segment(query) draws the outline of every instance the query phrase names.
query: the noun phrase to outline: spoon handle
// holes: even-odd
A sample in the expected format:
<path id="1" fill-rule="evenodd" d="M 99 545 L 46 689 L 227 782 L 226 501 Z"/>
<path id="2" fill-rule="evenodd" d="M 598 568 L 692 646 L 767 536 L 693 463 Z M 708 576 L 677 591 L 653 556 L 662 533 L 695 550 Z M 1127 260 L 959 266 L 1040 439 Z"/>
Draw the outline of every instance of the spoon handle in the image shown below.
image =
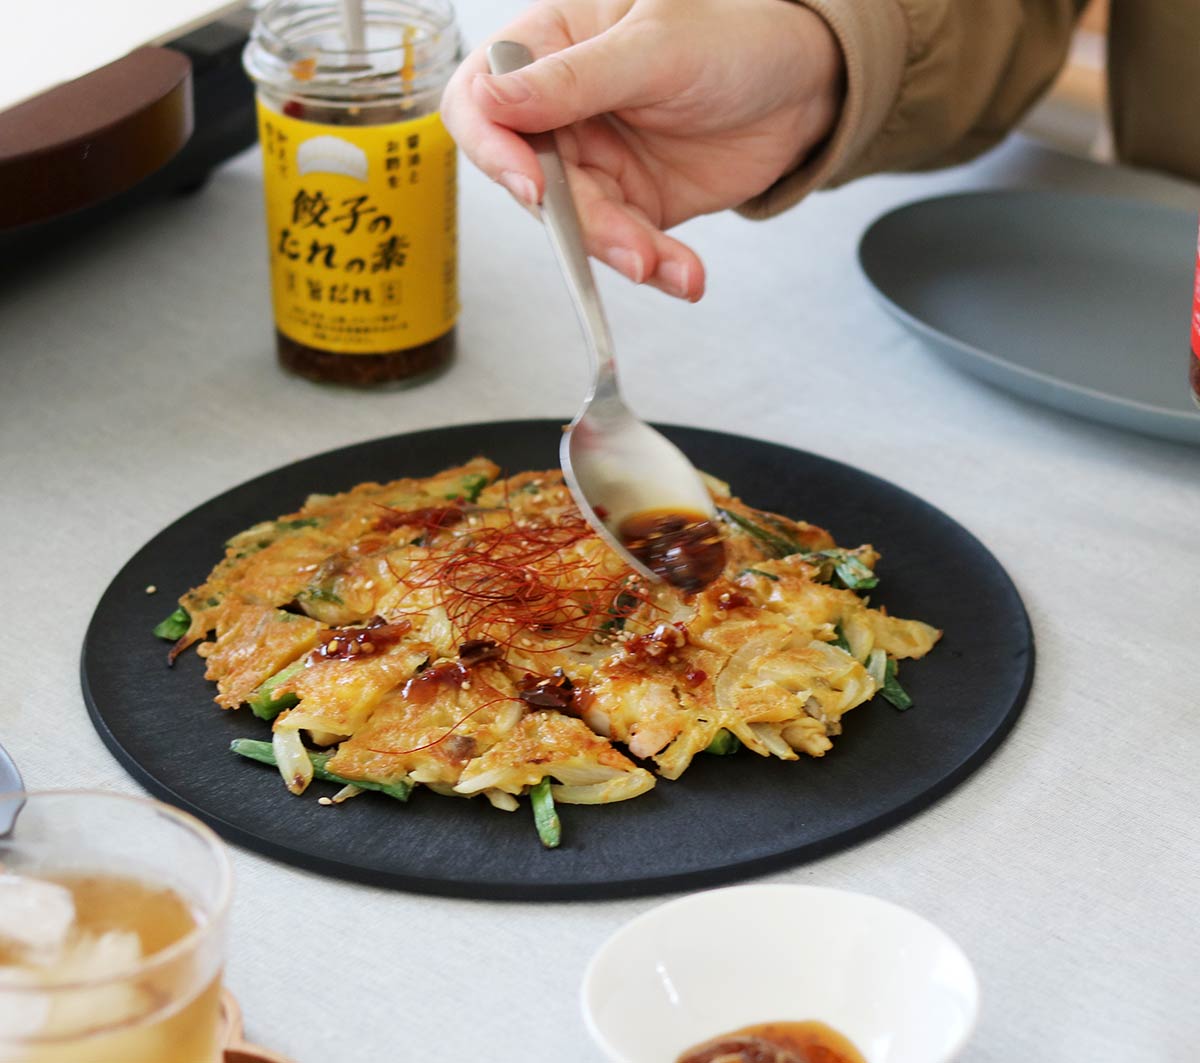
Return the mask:
<path id="1" fill-rule="evenodd" d="M 610 380 L 615 371 L 613 343 L 588 260 L 576 209 L 553 132 L 524 135 L 538 158 L 545 180 L 542 214 L 551 243 L 565 278 L 593 360 L 593 369 L 597 377 L 606 377 L 615 391 L 615 381 Z M 511 41 L 497 41 L 488 48 L 488 61 L 493 74 L 505 74 L 513 72 L 533 62 L 533 56 L 524 45 Z"/>

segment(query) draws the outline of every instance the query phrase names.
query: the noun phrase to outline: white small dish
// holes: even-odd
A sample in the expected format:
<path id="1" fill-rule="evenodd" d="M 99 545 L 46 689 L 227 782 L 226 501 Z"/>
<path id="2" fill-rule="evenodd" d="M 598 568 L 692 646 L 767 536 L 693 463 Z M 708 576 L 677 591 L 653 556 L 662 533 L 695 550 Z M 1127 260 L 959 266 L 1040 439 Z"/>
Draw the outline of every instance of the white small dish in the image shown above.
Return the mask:
<path id="1" fill-rule="evenodd" d="M 978 980 L 966 955 L 943 931 L 906 908 L 866 895 L 815 886 L 759 884 L 698 893 L 658 906 L 626 924 L 601 946 L 587 968 L 582 985 L 582 1007 L 589 1032 L 613 1063 L 673 1063 L 684 1050 L 706 1040 L 756 1022 L 817 1020 L 828 1024 L 855 1044 L 868 1063 L 947 1063 L 959 1054 L 974 1028 L 979 1004 Z"/>

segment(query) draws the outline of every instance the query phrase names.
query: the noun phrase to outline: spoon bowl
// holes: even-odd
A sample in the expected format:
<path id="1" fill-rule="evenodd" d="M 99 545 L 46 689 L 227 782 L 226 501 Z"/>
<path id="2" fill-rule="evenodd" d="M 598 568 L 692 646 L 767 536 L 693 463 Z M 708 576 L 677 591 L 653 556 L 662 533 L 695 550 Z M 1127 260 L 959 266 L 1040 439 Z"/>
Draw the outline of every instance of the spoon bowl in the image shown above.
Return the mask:
<path id="1" fill-rule="evenodd" d="M 560 458 L 565 480 L 585 517 L 599 533 L 637 571 L 654 580 L 663 578 L 627 549 L 627 537 L 621 531 L 637 515 L 656 512 L 694 514 L 709 520 L 715 516 L 715 506 L 699 475 L 680 449 L 654 428 L 637 418 L 617 397 L 614 402 L 590 397 L 563 437 L 560 447 Z"/>

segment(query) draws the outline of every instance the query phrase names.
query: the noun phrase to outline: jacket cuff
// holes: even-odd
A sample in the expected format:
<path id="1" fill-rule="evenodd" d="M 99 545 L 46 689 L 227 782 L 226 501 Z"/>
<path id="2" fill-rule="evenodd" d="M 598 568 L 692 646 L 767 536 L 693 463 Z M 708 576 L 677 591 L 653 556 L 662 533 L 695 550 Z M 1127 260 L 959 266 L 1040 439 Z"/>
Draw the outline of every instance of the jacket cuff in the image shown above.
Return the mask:
<path id="1" fill-rule="evenodd" d="M 857 160 L 882 129 L 898 98 L 910 35 L 906 18 L 896 0 L 796 0 L 821 17 L 831 29 L 843 52 L 846 75 L 846 92 L 841 111 L 832 135 L 802 166 L 780 178 L 776 183 L 738 208 L 739 213 L 752 218 L 766 218 L 790 207 L 814 189 L 847 180 Z"/>

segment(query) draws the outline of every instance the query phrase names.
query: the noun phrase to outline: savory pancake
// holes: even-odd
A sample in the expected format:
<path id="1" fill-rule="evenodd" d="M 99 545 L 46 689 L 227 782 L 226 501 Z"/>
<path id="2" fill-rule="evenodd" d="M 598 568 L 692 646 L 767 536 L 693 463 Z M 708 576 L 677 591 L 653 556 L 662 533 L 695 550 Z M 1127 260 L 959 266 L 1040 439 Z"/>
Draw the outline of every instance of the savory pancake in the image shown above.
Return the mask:
<path id="1" fill-rule="evenodd" d="M 342 798 L 369 788 L 404 798 L 415 785 L 453 796 L 483 796 L 505 810 L 532 792 L 544 818 L 548 792 L 565 803 L 605 803 L 635 797 L 654 786 L 654 773 L 676 780 L 698 754 L 738 749 L 785 759 L 823 755 L 841 731 L 843 714 L 880 693 L 899 709 L 911 703 L 896 679 L 896 660 L 923 657 L 941 635 L 926 623 L 890 617 L 860 594 L 877 585 L 873 547 L 840 548 L 822 528 L 749 508 L 711 479 L 727 561 L 722 576 L 695 594 L 647 581 L 628 568 L 581 517 L 558 471 L 526 472 L 502 479 L 495 463 L 480 458 L 428 478 L 363 484 L 340 494 L 311 496 L 300 510 L 257 525 L 228 541 L 225 557 L 156 632 L 177 640 L 171 658 L 197 641 L 221 708 L 245 705 L 272 724 L 273 744 L 240 742 L 236 751 L 276 763 L 290 790 L 302 793 L 313 776 L 343 782 Z"/>

